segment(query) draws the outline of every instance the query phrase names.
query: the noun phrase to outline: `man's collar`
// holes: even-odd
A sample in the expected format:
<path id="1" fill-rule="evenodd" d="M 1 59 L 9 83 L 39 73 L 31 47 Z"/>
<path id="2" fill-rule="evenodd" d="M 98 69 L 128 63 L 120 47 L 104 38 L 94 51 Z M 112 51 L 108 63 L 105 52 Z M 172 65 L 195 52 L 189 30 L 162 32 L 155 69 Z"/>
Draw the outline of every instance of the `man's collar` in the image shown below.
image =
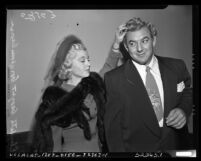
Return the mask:
<path id="1" fill-rule="evenodd" d="M 152 70 L 155 68 L 158 63 L 158 61 L 155 55 L 152 55 L 152 57 L 150 63 L 148 65 Z M 142 65 L 138 63 L 133 60 L 132 59 L 133 64 L 139 69 L 145 69 L 147 65 L 143 65 Z"/>
<path id="2" fill-rule="evenodd" d="M 153 55 L 151 60 L 148 66 L 153 70 L 157 67 L 158 61 L 155 55 Z"/>

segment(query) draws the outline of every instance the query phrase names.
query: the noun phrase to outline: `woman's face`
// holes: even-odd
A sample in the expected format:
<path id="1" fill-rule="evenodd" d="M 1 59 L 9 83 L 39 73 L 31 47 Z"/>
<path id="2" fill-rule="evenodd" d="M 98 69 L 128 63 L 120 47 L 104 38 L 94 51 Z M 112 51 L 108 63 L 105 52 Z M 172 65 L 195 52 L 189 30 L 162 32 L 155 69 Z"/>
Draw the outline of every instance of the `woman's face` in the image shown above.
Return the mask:
<path id="1" fill-rule="evenodd" d="M 90 63 L 89 56 L 87 52 L 88 51 L 82 50 L 77 50 L 76 53 L 75 57 L 71 60 L 71 71 L 72 77 L 77 78 L 75 77 L 80 78 L 88 77 L 90 73 Z"/>

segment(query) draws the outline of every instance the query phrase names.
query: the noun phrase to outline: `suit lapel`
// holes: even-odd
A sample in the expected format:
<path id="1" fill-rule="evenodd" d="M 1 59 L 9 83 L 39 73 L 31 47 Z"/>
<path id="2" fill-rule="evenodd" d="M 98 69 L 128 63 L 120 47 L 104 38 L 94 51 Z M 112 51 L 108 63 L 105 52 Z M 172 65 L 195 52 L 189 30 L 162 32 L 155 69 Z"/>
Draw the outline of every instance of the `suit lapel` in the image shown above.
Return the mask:
<path id="1" fill-rule="evenodd" d="M 140 116 L 142 116 L 142 121 L 144 121 L 145 126 L 155 135 L 159 137 L 160 137 L 161 133 L 161 131 L 159 127 L 158 122 L 156 117 L 150 100 L 145 87 L 141 78 L 136 68 L 133 64 L 131 60 L 130 60 L 126 62 L 125 67 L 125 76 L 128 83 L 132 85 L 132 90 L 133 94 L 130 94 L 131 98 L 132 101 L 133 99 L 133 105 L 136 110 L 137 111 L 138 111 Z M 137 94 L 137 99 L 134 98 L 132 97 L 136 95 L 136 91 L 138 92 Z M 138 98 L 143 98 L 143 101 L 141 101 Z"/>
<path id="2" fill-rule="evenodd" d="M 159 69 L 160 71 L 163 84 L 164 98 L 164 121 L 162 137 L 164 138 L 168 133 L 170 130 L 170 128 L 166 126 L 165 120 L 166 122 L 166 117 L 167 117 L 170 111 L 174 105 L 173 105 L 176 100 L 176 76 L 175 76 L 173 71 L 166 65 L 165 65 L 164 61 L 162 57 L 157 56 L 158 61 L 159 65 Z"/>

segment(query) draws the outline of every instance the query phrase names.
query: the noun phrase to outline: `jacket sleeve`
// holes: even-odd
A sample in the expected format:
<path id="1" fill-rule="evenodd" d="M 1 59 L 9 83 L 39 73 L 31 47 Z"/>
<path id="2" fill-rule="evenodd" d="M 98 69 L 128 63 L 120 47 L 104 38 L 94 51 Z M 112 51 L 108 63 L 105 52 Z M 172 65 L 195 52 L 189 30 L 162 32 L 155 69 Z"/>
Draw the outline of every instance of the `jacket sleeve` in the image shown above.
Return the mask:
<path id="1" fill-rule="evenodd" d="M 102 78 L 104 78 L 104 74 L 109 71 L 117 67 L 119 59 L 123 58 L 122 57 L 122 56 L 121 52 L 114 52 L 111 47 L 107 58 L 106 59 L 106 60 L 104 64 L 99 73 Z"/>
<path id="2" fill-rule="evenodd" d="M 122 135 L 123 131 L 122 130 L 122 107 L 123 109 L 121 99 L 120 100 L 119 96 L 115 90 L 113 83 L 109 77 L 108 78 L 108 73 L 106 73 L 105 78 L 106 89 L 107 95 L 107 100 L 105 110 L 104 121 L 105 127 L 105 131 L 106 139 L 109 151 L 110 152 L 125 152 L 125 150 Z"/>

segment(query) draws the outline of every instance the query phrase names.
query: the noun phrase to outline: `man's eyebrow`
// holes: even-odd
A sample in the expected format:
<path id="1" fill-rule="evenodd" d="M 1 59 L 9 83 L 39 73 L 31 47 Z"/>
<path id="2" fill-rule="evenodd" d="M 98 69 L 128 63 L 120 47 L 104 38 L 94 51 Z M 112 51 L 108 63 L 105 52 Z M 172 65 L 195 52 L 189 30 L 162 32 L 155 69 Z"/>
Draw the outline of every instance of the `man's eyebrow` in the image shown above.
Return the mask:
<path id="1" fill-rule="evenodd" d="M 148 38 L 149 39 L 151 37 L 146 36 L 144 37 L 143 38 L 143 39 Z"/>
<path id="2" fill-rule="evenodd" d="M 148 36 L 146 36 L 142 38 L 139 40 L 147 39 L 145 38 L 149 39 L 151 37 Z M 134 40 L 129 40 L 129 44 L 131 42 L 137 42 Z"/>
<path id="3" fill-rule="evenodd" d="M 131 42 L 135 42 L 137 41 L 131 40 L 128 41 Z"/>
<path id="4" fill-rule="evenodd" d="M 83 59 L 87 58 L 88 59 L 90 57 L 86 56 L 82 56 L 77 59 Z"/>

